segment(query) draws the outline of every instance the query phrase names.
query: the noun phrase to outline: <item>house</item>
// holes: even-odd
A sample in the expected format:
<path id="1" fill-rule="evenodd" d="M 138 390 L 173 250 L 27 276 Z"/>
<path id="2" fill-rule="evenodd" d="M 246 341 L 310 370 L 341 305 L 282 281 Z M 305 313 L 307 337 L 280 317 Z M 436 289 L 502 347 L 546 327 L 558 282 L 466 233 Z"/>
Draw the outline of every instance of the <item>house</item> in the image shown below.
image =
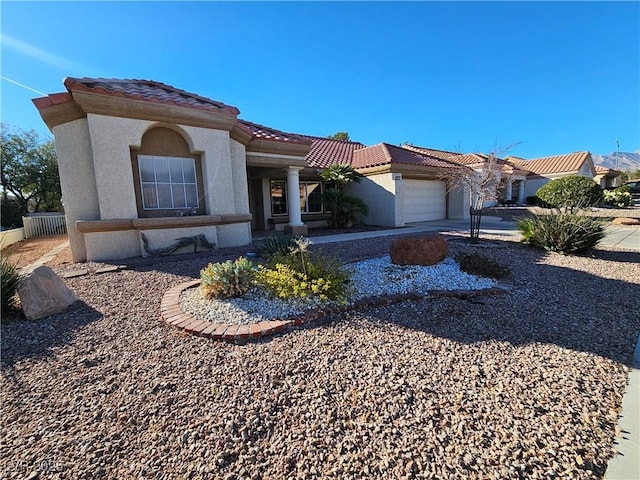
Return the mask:
<path id="1" fill-rule="evenodd" d="M 288 133 L 241 119 L 238 108 L 154 81 L 83 78 L 64 79 L 66 91 L 33 100 L 41 116 L 54 135 L 70 244 L 74 261 L 118 259 L 143 255 L 147 250 L 170 247 L 178 238 L 204 235 L 207 241 L 220 247 L 238 246 L 250 243 L 253 231 L 271 229 L 303 234 L 311 227 L 326 224 L 327 214 L 322 203 L 322 191 L 326 188 L 319 175 L 321 169 L 334 163 L 351 164 L 365 175 L 365 179 L 351 189 L 369 205 L 370 212 L 365 223 L 397 227 L 413 221 L 463 217 L 468 214 L 463 193 L 449 193 L 438 173 L 442 169 L 460 167 L 439 157 L 382 143 L 374 146 Z"/>
<path id="2" fill-rule="evenodd" d="M 534 196 L 538 189 L 550 181 L 559 178 L 571 175 L 580 175 L 592 178 L 596 176 L 595 166 L 590 152 L 584 151 L 560 155 L 536 158 L 527 160 L 518 157 L 508 156 L 505 158 L 505 162 L 513 167 L 527 172 L 524 192 L 526 196 Z"/>
<path id="3" fill-rule="evenodd" d="M 622 172 L 617 170 L 599 165 L 595 165 L 595 170 L 596 174 L 594 180 L 604 189 L 608 189 L 615 188 L 621 186 L 622 182 Z"/>

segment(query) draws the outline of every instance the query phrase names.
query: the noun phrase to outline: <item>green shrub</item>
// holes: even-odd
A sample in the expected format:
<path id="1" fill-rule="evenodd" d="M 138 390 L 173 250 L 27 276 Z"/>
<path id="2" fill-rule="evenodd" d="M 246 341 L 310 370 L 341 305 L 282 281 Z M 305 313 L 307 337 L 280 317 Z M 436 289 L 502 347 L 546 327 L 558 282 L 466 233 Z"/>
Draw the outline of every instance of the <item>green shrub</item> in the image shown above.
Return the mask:
<path id="1" fill-rule="evenodd" d="M 344 191 L 335 189 L 327 189 L 322 195 L 323 201 L 327 209 L 330 213 L 331 217 L 328 223 L 331 228 L 348 228 L 360 220 L 360 217 L 368 214 L 368 207 L 364 201 L 357 197 L 344 193 Z"/>
<path id="2" fill-rule="evenodd" d="M 15 295 L 20 285 L 22 278 L 16 265 L 11 262 L 8 259 L 4 258 L 0 258 L 1 278 L 1 307 L 3 311 L 7 309 L 15 307 Z"/>
<path id="3" fill-rule="evenodd" d="M 473 275 L 489 278 L 502 278 L 508 275 L 509 271 L 506 267 L 490 259 L 479 254 L 474 253 L 472 254 L 458 254 L 455 258 L 459 265 L 462 271 Z"/>
<path id="4" fill-rule="evenodd" d="M 276 254 L 287 254 L 305 237 L 290 235 L 276 235 L 265 238 L 258 246 L 259 255 L 265 258 L 269 258 Z"/>
<path id="5" fill-rule="evenodd" d="M 585 251 L 595 247 L 604 236 L 604 224 L 600 219 L 567 213 L 554 213 L 546 215 L 537 215 L 519 219 L 517 225 L 523 236 L 523 242 L 551 251 L 562 253 L 568 253 Z"/>
<path id="6" fill-rule="evenodd" d="M 344 298 L 348 292 L 348 281 L 351 273 L 341 265 L 337 259 L 322 254 L 312 254 L 308 252 L 309 241 L 301 238 L 288 253 L 277 253 L 272 256 L 266 266 L 259 267 L 256 277 L 256 282 L 266 288 L 273 297 L 284 298 L 316 296 L 323 300 L 329 299 L 336 300 Z"/>
<path id="7" fill-rule="evenodd" d="M 572 213 L 582 208 L 586 208 L 599 205 L 602 201 L 603 195 L 601 187 L 590 178 L 578 175 L 573 175 L 550 181 L 535 192 L 538 198 L 550 206 L 561 209 Z"/>
<path id="8" fill-rule="evenodd" d="M 632 196 L 627 187 L 622 186 L 612 190 L 604 190 L 604 203 L 608 205 L 619 207 L 624 207 L 632 205 L 633 201 Z"/>
<path id="9" fill-rule="evenodd" d="M 244 295 L 252 286 L 256 271 L 254 265 L 250 260 L 241 257 L 234 261 L 229 260 L 225 262 L 210 264 L 200 272 L 202 292 L 206 298 L 225 298 L 238 297 Z"/>

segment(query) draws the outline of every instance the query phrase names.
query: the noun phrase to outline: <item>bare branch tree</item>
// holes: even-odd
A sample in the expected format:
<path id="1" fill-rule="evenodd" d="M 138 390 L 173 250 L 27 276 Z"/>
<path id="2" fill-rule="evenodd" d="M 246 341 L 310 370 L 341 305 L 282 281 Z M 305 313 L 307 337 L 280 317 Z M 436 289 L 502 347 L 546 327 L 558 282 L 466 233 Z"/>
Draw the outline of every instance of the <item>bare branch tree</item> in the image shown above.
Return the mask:
<path id="1" fill-rule="evenodd" d="M 502 175 L 503 162 L 499 158 L 515 147 L 518 143 L 511 144 L 506 147 L 499 147 L 496 142 L 490 154 L 477 154 L 452 156 L 449 160 L 460 165 L 459 167 L 447 169 L 439 177 L 446 182 L 448 192 L 461 190 L 468 195 L 470 219 L 470 239 L 478 242 L 483 209 L 485 202 L 497 199 L 500 182 L 506 180 Z"/>

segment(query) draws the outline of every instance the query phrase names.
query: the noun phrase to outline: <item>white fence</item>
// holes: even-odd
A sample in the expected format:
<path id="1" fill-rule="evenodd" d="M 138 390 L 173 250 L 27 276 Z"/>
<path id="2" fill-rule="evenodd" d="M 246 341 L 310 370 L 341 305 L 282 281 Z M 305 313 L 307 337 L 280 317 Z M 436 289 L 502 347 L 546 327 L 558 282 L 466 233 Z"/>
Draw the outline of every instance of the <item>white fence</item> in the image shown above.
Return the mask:
<path id="1" fill-rule="evenodd" d="M 51 214 L 43 213 L 41 214 L 36 214 L 25 217 L 22 217 L 25 233 L 25 238 L 42 237 L 67 234 L 65 218 L 64 214 Z"/>

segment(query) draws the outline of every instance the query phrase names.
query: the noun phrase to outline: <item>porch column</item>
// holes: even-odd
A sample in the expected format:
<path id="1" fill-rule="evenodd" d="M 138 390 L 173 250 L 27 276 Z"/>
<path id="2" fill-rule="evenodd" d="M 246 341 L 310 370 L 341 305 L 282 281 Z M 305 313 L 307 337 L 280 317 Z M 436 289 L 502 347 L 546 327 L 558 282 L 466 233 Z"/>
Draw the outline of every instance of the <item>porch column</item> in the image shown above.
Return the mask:
<path id="1" fill-rule="evenodd" d="M 307 235 L 307 226 L 302 223 L 301 216 L 299 193 L 300 191 L 299 176 L 299 172 L 303 167 L 290 167 L 287 170 L 287 198 L 288 206 L 289 222 L 285 227 L 285 232 L 295 235 Z"/>
<path id="2" fill-rule="evenodd" d="M 513 190 L 512 192 L 513 187 L 513 183 L 511 179 L 507 181 L 506 189 L 505 198 L 503 199 L 506 205 L 507 204 L 512 200 Z"/>
<path id="3" fill-rule="evenodd" d="M 518 203 L 521 204 L 525 204 L 526 200 L 525 199 L 525 186 L 526 180 L 521 180 L 519 184 L 518 197 Z"/>

